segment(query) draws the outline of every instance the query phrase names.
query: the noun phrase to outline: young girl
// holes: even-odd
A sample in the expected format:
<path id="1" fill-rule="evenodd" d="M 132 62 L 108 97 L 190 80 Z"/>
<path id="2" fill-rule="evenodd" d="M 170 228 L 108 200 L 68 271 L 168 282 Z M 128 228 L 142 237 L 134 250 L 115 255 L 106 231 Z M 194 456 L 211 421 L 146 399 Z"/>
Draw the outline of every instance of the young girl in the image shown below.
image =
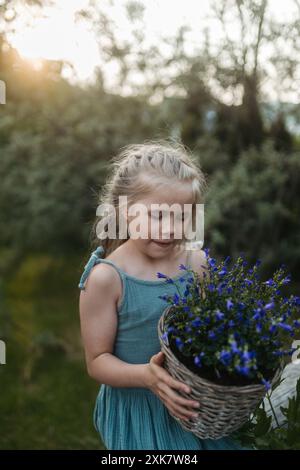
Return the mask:
<path id="1" fill-rule="evenodd" d="M 140 238 L 132 237 L 129 230 L 126 239 L 101 239 L 95 235 L 97 247 L 86 266 L 79 285 L 82 290 L 80 296 L 80 308 L 81 328 L 88 372 L 91 377 L 101 384 L 94 412 L 94 424 L 108 450 L 185 450 L 208 449 L 239 449 L 238 445 L 229 438 L 214 440 L 202 440 L 182 428 L 179 423 L 169 412 L 181 419 L 193 419 L 201 403 L 183 397 L 180 392 L 190 393 L 190 388 L 170 375 L 163 367 L 164 355 L 161 351 L 157 328 L 159 319 L 167 305 L 159 296 L 176 292 L 175 285 L 157 277 L 157 273 L 161 272 L 183 283 L 188 271 L 179 271 L 179 265 L 183 264 L 190 267 L 201 276 L 205 260 L 204 251 L 186 249 L 184 237 L 180 240 L 174 238 L 175 222 L 167 229 L 168 233 L 163 232 L 160 221 L 150 209 L 147 215 L 150 229 L 156 223 L 159 228 L 159 237 Z M 149 209 L 152 204 L 187 204 L 201 203 L 205 185 L 205 179 L 201 171 L 182 145 L 150 142 L 145 144 L 127 146 L 114 160 L 112 174 L 104 189 L 101 201 L 112 205 L 120 216 L 119 196 L 127 196 L 127 204 L 140 203 Z M 94 228 L 95 232 L 101 218 L 97 217 Z M 129 225 L 132 219 L 126 211 L 126 219 Z M 116 225 L 119 230 L 119 220 L 117 216 Z"/>

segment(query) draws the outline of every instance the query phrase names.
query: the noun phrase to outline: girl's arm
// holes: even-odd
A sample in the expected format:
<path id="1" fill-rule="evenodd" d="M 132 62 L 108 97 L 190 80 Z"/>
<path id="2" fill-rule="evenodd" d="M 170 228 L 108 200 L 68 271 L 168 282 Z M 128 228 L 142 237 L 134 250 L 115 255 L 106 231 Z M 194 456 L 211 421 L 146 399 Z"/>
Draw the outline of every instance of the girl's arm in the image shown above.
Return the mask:
<path id="1" fill-rule="evenodd" d="M 89 375 L 101 384 L 106 384 L 117 387 L 146 387 L 146 379 L 145 374 L 148 364 L 130 364 L 121 360 L 113 355 L 118 320 L 117 313 L 117 305 L 121 281 L 117 272 L 105 264 L 94 266 L 87 281 L 85 290 L 80 292 L 80 302 L 79 304 L 81 327 L 82 340 L 84 345 L 87 368 Z"/>
<path id="2" fill-rule="evenodd" d="M 113 355 L 114 345 L 117 329 L 117 307 L 120 278 L 117 273 L 104 264 L 93 267 L 86 284 L 86 289 L 80 293 L 80 309 L 81 329 L 85 352 L 87 368 L 89 375 L 102 384 L 106 384 L 116 387 L 140 387 L 147 388 L 157 395 L 166 407 L 176 416 L 183 419 L 191 419 L 195 414 L 194 407 L 198 405 L 196 401 L 183 398 L 175 390 L 187 393 L 191 393 L 189 387 L 172 377 L 163 367 L 163 352 L 153 355 L 149 363 L 141 364 L 130 364 L 121 360 Z"/>

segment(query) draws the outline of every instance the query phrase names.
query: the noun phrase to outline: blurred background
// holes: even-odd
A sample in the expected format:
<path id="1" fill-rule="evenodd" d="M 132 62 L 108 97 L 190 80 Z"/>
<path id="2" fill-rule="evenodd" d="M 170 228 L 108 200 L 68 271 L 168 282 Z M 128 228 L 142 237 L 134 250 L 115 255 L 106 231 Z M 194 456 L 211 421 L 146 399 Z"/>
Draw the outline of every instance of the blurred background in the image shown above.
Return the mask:
<path id="1" fill-rule="evenodd" d="M 294 281 L 290 288 L 299 293 L 300 267 L 300 63 L 300 0 L 206 0 L 88 1 L 0 0 L 0 160 L 0 339 L 6 343 L 6 365 L 0 365 L 0 449 L 96 449 L 102 446 L 92 424 L 92 413 L 98 386 L 86 374 L 79 328 L 77 284 L 90 250 L 89 235 L 97 204 L 97 194 L 106 177 L 110 159 L 124 145 L 157 138 L 170 138 L 184 143 L 193 151 L 207 176 L 209 188 L 205 208 L 205 244 L 218 256 L 235 255 L 243 251 L 250 261 L 262 258 L 266 276 L 282 263 L 287 265 Z"/>

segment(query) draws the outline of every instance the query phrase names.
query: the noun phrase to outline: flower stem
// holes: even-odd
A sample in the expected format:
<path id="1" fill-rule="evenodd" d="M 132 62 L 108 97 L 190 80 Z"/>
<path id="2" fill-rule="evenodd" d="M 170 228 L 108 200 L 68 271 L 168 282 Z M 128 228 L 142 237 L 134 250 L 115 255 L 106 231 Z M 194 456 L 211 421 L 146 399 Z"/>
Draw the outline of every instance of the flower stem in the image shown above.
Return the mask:
<path id="1" fill-rule="evenodd" d="M 273 407 L 272 402 L 268 391 L 267 394 L 267 398 L 272 412 L 278 428 L 279 426 L 280 428 L 280 425 L 277 418 L 275 411 Z"/>

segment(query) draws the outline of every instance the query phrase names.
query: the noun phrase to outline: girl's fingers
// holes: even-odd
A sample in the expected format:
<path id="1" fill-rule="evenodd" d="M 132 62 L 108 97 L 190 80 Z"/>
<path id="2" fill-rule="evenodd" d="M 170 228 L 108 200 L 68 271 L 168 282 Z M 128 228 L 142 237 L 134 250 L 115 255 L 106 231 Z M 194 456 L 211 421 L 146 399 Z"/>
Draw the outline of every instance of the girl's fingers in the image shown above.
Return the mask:
<path id="1" fill-rule="evenodd" d="M 160 384 L 160 394 L 169 406 L 173 408 L 177 414 L 179 413 L 187 417 L 197 417 L 197 412 L 194 406 L 194 401 L 187 400 L 180 397 L 172 390 L 165 384 Z M 193 410 L 190 409 L 192 406 Z"/>
<path id="2" fill-rule="evenodd" d="M 173 378 L 170 374 L 167 373 L 163 375 L 162 379 L 168 386 L 182 391 L 183 392 L 188 393 L 192 392 L 191 391 L 190 387 L 189 387 L 183 383 Z"/>
<path id="3" fill-rule="evenodd" d="M 160 388 L 162 388 L 164 392 L 168 394 L 174 403 L 179 403 L 177 404 L 181 405 L 194 408 L 198 408 L 200 403 L 194 400 L 189 400 L 181 396 L 173 390 L 167 385 L 163 383 L 161 383 Z"/>

